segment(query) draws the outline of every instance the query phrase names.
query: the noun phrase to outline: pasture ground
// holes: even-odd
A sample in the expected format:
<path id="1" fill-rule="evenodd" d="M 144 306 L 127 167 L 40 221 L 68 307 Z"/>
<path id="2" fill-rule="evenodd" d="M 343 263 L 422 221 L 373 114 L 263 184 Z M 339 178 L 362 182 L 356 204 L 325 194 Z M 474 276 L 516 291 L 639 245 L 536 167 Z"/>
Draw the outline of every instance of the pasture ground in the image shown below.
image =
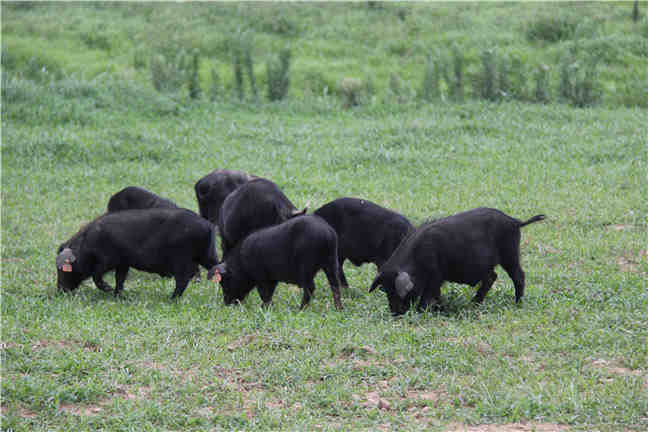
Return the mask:
<path id="1" fill-rule="evenodd" d="M 114 34 L 126 35 L 140 24 L 155 37 L 156 24 L 176 16 L 152 6 L 113 8 L 105 1 L 56 16 L 56 6 L 3 8 L 1 334 L 2 430 L 437 430 L 441 431 L 550 430 L 642 431 L 648 428 L 648 120 L 647 110 L 610 104 L 585 109 L 513 102 L 419 103 L 389 104 L 379 100 L 347 110 L 335 95 L 308 97 L 304 88 L 283 103 L 188 101 L 181 96 L 158 94 L 128 65 L 133 55 L 119 56 L 126 40 L 100 48 Z M 521 219 L 543 212 L 548 220 L 523 228 L 521 250 L 528 283 L 523 303 L 515 305 L 512 283 L 503 271 L 481 307 L 470 304 L 473 288 L 452 284 L 443 287 L 444 311 L 391 318 L 383 292 L 366 293 L 376 268 L 345 266 L 352 288 L 343 294 L 344 311 L 336 311 L 323 275 L 319 275 L 314 299 L 306 310 L 298 311 L 301 293 L 291 285 L 279 285 L 271 308 L 262 309 L 255 291 L 238 307 L 224 307 L 221 290 L 205 279 L 189 286 L 181 300 L 169 301 L 174 282 L 132 270 L 121 298 L 116 299 L 86 282 L 73 294 L 57 293 L 54 261 L 58 245 L 103 211 L 111 194 L 128 185 L 140 185 L 196 211 L 193 183 L 211 170 L 224 167 L 244 170 L 274 180 L 299 208 L 310 200 L 312 209 L 340 196 L 360 196 L 404 213 L 416 223 L 480 206 L 495 207 Z M 323 46 L 324 35 L 341 35 L 336 26 L 365 15 L 358 6 L 353 14 L 331 14 L 331 28 L 322 19 L 313 40 L 300 33 L 302 61 L 295 63 L 295 70 L 314 68 L 340 73 L 358 63 L 364 50 L 390 51 L 382 77 L 405 55 L 408 71 L 422 63 L 392 45 L 359 48 L 340 37 Z M 459 18 L 484 30 L 485 42 L 495 39 L 499 4 L 460 7 L 447 23 Z M 615 84 L 640 69 L 646 57 L 623 52 L 603 69 L 608 102 L 613 101 Z M 404 22 L 424 29 L 429 16 L 446 14 L 445 4 L 438 12 L 406 15 Z M 393 40 L 410 30 L 399 19 L 385 18 Z M 600 5 L 620 11 L 601 26 L 625 25 L 625 5 Z M 5 70 L 5 42 L 10 52 L 25 55 Z M 594 14 L 581 34 L 604 18 L 597 6 L 587 6 Z M 272 19 L 296 20 L 300 13 L 285 8 Z M 316 55 L 336 59 L 333 69 L 320 68 Z M 266 32 L 262 45 L 287 36 Z M 442 32 L 448 40 L 473 33 L 462 27 L 462 34 Z M 550 59 L 561 46 L 559 42 L 543 51 Z M 377 12 L 387 17 L 396 6 L 388 5 Z M 528 10 L 515 16 L 528 20 L 534 15 Z M 295 86 L 308 80 L 296 73 Z M 200 35 L 198 24 L 186 35 Z M 644 36 L 629 32 L 633 43 Z M 124 20 L 104 16 L 114 12 Z"/>

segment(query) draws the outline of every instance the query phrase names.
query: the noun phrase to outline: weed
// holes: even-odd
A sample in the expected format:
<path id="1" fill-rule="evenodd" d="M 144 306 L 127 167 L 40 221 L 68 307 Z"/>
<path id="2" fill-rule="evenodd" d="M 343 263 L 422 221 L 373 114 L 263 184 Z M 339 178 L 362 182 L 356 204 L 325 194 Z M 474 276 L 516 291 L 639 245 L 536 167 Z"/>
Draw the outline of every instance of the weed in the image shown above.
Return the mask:
<path id="1" fill-rule="evenodd" d="M 290 65 L 292 55 L 290 49 L 285 48 L 280 51 L 278 58 L 268 61 L 266 66 L 267 74 L 267 83 L 268 87 L 267 96 L 270 101 L 275 101 L 282 100 L 286 95 L 289 89 L 290 83 Z"/>
<path id="2" fill-rule="evenodd" d="M 534 102 L 541 103 L 545 104 L 551 102 L 551 94 L 549 86 L 549 67 L 545 65 L 540 65 L 536 71 L 535 77 L 535 81 Z"/>
<path id="3" fill-rule="evenodd" d="M 191 99 L 199 99 L 201 95 L 201 90 L 199 78 L 199 65 L 200 59 L 198 50 L 194 50 L 192 57 L 192 61 L 190 70 L 188 74 L 188 85 L 189 95 Z"/>
<path id="4" fill-rule="evenodd" d="M 430 54 L 428 55 L 421 89 L 419 94 L 422 99 L 428 102 L 440 99 L 441 93 L 440 81 L 443 74 L 440 70 L 441 66 L 440 62 L 435 62 Z"/>
<path id="5" fill-rule="evenodd" d="M 532 42 L 539 41 L 551 42 L 553 43 L 571 38 L 577 26 L 577 22 L 568 15 L 553 15 L 551 16 L 541 16 L 531 22 L 526 32 L 527 39 Z"/>
<path id="6" fill-rule="evenodd" d="M 222 85 L 219 73 L 218 74 L 218 69 L 216 66 L 212 66 L 211 71 L 211 79 L 210 96 L 210 100 L 215 101 L 221 97 L 222 93 Z"/>
<path id="7" fill-rule="evenodd" d="M 497 58 L 494 50 L 484 50 L 481 55 L 482 69 L 481 74 L 478 78 L 478 85 L 480 97 L 486 100 L 493 101 L 499 99 L 498 77 L 497 70 Z"/>
<path id="8" fill-rule="evenodd" d="M 450 83 L 450 95 L 452 100 L 461 103 L 464 101 L 464 77 L 465 57 L 462 49 L 457 44 L 453 44 L 452 53 L 452 66 L 454 80 L 446 79 L 446 81 Z"/>

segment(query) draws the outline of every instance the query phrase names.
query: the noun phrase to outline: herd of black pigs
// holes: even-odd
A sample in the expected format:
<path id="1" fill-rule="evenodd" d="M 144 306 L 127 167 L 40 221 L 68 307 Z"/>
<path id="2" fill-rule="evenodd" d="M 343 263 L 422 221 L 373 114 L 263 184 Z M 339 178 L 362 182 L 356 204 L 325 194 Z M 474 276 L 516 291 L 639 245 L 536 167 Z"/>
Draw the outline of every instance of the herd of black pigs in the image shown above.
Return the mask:
<path id="1" fill-rule="evenodd" d="M 110 198 L 106 213 L 87 224 L 58 248 L 56 262 L 58 275 L 57 282 L 59 290 L 72 291 L 90 276 L 101 291 L 113 290 L 103 279 L 105 273 L 115 270 L 115 297 L 122 291 L 130 268 L 175 278 L 175 288 L 172 298 L 180 297 L 193 277 L 199 277 L 199 265 L 208 270 L 208 278 L 221 285 L 226 305 L 242 301 L 255 286 L 265 306 L 270 304 L 278 282 L 297 284 L 303 291 L 301 307 L 307 306 L 315 289 L 314 278 L 318 271 L 323 270 L 329 282 L 336 309 L 342 309 L 340 286 L 349 287 L 342 266 L 347 259 L 357 266 L 373 262 L 379 271 L 368 291 L 380 287 L 386 293 L 391 311 L 395 315 L 404 314 L 418 299 L 417 310 L 440 307 L 442 283 L 449 281 L 479 287 L 473 301 L 481 303 L 496 279 L 495 266 L 501 265 L 514 283 L 516 303 L 524 295 L 525 275 L 520 265 L 520 228 L 546 218 L 539 214 L 523 222 L 493 208 L 478 208 L 413 226 L 405 216 L 364 199 L 354 198 L 338 198 L 307 215 L 308 207 L 298 210 L 276 184 L 264 178 L 233 170 L 215 170 L 202 178 L 194 185 L 200 215 L 144 189 L 132 186 L 123 189 Z M 220 239 L 222 252 L 220 261 L 217 252 L 217 235 Z"/>

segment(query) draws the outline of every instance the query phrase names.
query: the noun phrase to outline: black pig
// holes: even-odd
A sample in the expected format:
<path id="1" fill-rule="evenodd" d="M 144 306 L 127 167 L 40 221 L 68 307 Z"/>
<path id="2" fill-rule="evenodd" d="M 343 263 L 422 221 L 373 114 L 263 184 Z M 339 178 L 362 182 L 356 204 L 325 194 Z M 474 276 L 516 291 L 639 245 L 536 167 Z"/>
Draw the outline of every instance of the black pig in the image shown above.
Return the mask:
<path id="1" fill-rule="evenodd" d="M 482 283 L 473 300 L 480 304 L 497 278 L 494 268 L 498 264 L 502 266 L 514 283 L 516 302 L 520 301 L 524 293 L 525 276 L 520 264 L 519 248 L 521 227 L 545 219 L 545 215 L 537 215 L 523 222 L 498 210 L 489 208 L 478 208 L 424 224 L 404 240 L 387 262 L 383 264 L 371 286 L 370 291 L 381 285 L 387 294 L 392 314 L 397 315 L 405 312 L 419 296 L 418 310 L 426 310 L 433 302 L 438 305 L 440 298 L 440 289 L 444 281 L 449 281 L 473 286 Z"/>
<path id="2" fill-rule="evenodd" d="M 229 170 L 216 170 L 199 179 L 194 187 L 199 209 L 200 215 L 214 224 L 218 224 L 220 209 L 226 197 L 232 192 L 240 186 L 257 177 L 241 171 Z"/>
<path id="3" fill-rule="evenodd" d="M 313 213 L 321 217 L 334 228 L 338 236 L 338 244 L 339 272 L 342 285 L 349 287 L 343 269 L 344 259 L 349 259 L 354 265 L 359 266 L 365 263 L 374 263 L 379 267 L 388 259 L 404 238 L 414 228 L 407 218 L 398 213 L 366 200 L 357 198 L 339 198 L 321 207 Z"/>
<path id="4" fill-rule="evenodd" d="M 143 188 L 135 186 L 128 186 L 111 196 L 107 208 L 107 212 L 113 212 L 132 209 L 163 208 L 177 208 L 177 205 L 168 199 L 161 197 Z"/>
<path id="5" fill-rule="evenodd" d="M 222 243 L 223 259 L 228 251 L 249 234 L 260 229 L 281 223 L 293 217 L 307 213 L 307 207 L 299 211 L 274 182 L 264 179 L 258 178 L 250 181 L 241 186 L 227 196 L 221 208 L 218 225 Z"/>
<path id="6" fill-rule="evenodd" d="M 103 274 L 115 269 L 115 297 L 121 292 L 130 267 L 152 273 L 175 278 L 176 286 L 172 298 L 182 295 L 191 277 L 196 273 L 199 264 L 208 269 L 219 263 L 216 251 L 216 228 L 198 215 L 186 209 L 153 208 L 142 210 L 127 210 L 102 215 L 86 225 L 69 240 L 63 243 L 58 249 L 56 262 L 58 274 L 57 288 L 67 291 L 75 290 L 83 280 L 92 277 L 96 287 L 104 291 L 110 291 L 111 287 L 103 280 Z"/>
<path id="7" fill-rule="evenodd" d="M 265 305 L 270 303 L 278 281 L 296 284 L 303 289 L 302 309 L 308 304 L 315 288 L 314 277 L 320 269 L 324 270 L 333 293 L 334 302 L 336 309 L 342 309 L 339 286 L 337 247 L 337 236 L 334 230 L 322 219 L 316 216 L 310 215 L 292 219 L 278 225 L 262 229 L 251 234 L 233 248 L 226 259 L 208 272 L 208 278 L 220 282 L 223 289 L 224 301 L 228 305 L 236 301 L 241 302 L 256 285 L 260 296 Z"/>

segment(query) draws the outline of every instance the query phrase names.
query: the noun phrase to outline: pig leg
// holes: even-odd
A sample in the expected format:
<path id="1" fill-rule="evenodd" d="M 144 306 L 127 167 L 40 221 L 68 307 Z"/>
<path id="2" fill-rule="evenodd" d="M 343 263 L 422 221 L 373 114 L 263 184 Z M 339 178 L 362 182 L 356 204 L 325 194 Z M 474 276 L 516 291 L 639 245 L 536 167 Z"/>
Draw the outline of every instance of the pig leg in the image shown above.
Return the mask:
<path id="1" fill-rule="evenodd" d="M 435 279 L 430 281 L 427 286 L 423 291 L 417 307 L 417 311 L 422 312 L 428 310 L 431 306 L 440 307 L 441 293 L 441 286 L 443 282 L 442 280 Z"/>
<path id="2" fill-rule="evenodd" d="M 108 292 L 112 291 L 112 287 L 107 283 L 103 280 L 103 273 L 94 273 L 92 277 L 95 284 L 97 288 L 105 292 Z"/>
<path id="3" fill-rule="evenodd" d="M 505 270 L 514 283 L 516 303 L 520 301 L 524 294 L 525 282 L 525 275 L 520 265 L 519 252 L 519 239 L 517 244 L 515 243 L 505 250 L 501 265 Z"/>
<path id="4" fill-rule="evenodd" d="M 263 302 L 263 307 L 268 307 L 271 303 L 272 298 L 277 285 L 277 281 L 272 281 L 268 282 L 264 282 L 259 284 L 257 288 L 259 295 Z"/>
<path id="5" fill-rule="evenodd" d="M 116 298 L 119 294 L 120 294 L 123 289 L 124 285 L 129 269 L 129 267 L 125 266 L 123 267 L 118 267 L 115 272 L 115 276 L 116 284 L 114 294 Z"/>
<path id="6" fill-rule="evenodd" d="M 338 272 L 341 284 L 341 286 L 345 288 L 346 289 L 350 288 L 349 287 L 343 268 L 343 264 L 345 259 L 342 257 L 340 257 L 339 260 Z"/>
<path id="7" fill-rule="evenodd" d="M 303 293 L 302 302 L 299 308 L 303 310 L 310 302 L 311 298 L 311 297 L 315 289 L 314 279 L 311 279 L 311 280 L 301 283 L 300 286 L 303 289 Z"/>
<path id="8" fill-rule="evenodd" d="M 497 274 L 492 270 L 482 281 L 479 289 L 476 294 L 473 298 L 473 302 L 477 303 L 481 303 L 491 288 L 493 284 L 497 278 Z"/>
<path id="9" fill-rule="evenodd" d="M 192 267 L 189 271 L 181 272 L 176 274 L 175 277 L 176 287 L 171 297 L 171 300 L 181 296 L 186 288 L 194 273 Z"/>
<path id="10" fill-rule="evenodd" d="M 346 280 L 342 271 L 342 265 L 338 269 L 334 264 L 328 266 L 324 268 L 324 271 L 328 280 L 333 296 L 335 308 L 338 310 L 342 310 L 343 306 L 341 302 L 340 285 L 341 284 L 347 287 L 348 289 L 348 285 L 346 284 Z M 340 282 L 340 279 L 344 281 Z"/>

